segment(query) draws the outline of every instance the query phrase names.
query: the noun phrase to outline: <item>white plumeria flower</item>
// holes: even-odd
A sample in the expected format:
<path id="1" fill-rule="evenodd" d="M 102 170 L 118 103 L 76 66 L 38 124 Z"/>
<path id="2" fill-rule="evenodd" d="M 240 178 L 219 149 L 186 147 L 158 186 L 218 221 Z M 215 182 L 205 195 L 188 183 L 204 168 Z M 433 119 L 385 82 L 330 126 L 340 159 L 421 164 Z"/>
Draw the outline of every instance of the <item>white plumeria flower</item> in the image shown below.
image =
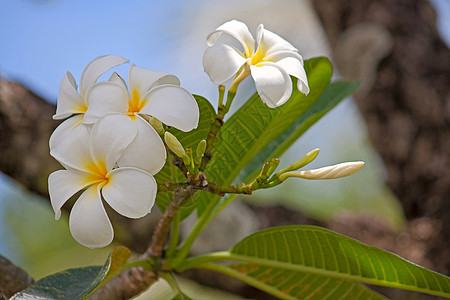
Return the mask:
<path id="1" fill-rule="evenodd" d="M 112 226 L 102 202 L 102 198 L 117 212 L 129 218 L 141 218 L 150 212 L 155 200 L 157 189 L 156 181 L 150 173 L 134 167 L 113 168 L 121 155 L 134 138 L 137 130 L 134 125 L 123 121 L 129 117 L 119 114 L 111 114 L 97 121 L 87 136 L 75 136 L 75 148 L 65 150 L 74 153 L 60 152 L 57 148 L 50 153 L 67 168 L 64 170 L 60 170 L 52 173 L 49 177 L 49 191 L 51 203 L 57 220 L 61 215 L 61 208 L 69 198 L 82 189 L 87 188 L 76 201 L 70 213 L 69 224 L 70 230 L 74 238 L 81 244 L 91 248 L 103 247 L 111 243 L 114 235 Z"/>
<path id="2" fill-rule="evenodd" d="M 87 111 L 88 103 L 85 96 L 87 91 L 97 80 L 101 75 L 116 66 L 130 61 L 118 55 L 105 55 L 96 58 L 89 63 L 82 72 L 79 89 L 73 76 L 70 72 L 66 72 L 61 82 L 58 96 L 56 113 L 52 119 L 64 119 L 72 116 L 57 127 L 50 138 L 49 145 L 51 150 L 58 146 L 64 149 L 69 149 L 73 147 L 72 143 L 76 139 L 75 136 L 83 136 L 87 134 L 87 127 L 81 126 L 84 114 Z"/>
<path id="3" fill-rule="evenodd" d="M 179 81 L 177 77 L 166 73 L 149 70 L 131 65 L 128 74 L 128 90 L 125 81 L 114 72 L 109 81 L 97 83 L 90 88 L 86 95 L 89 105 L 83 120 L 83 124 L 93 124 L 101 117 L 110 113 L 121 113 L 128 116 L 123 122 L 133 124 L 137 129 L 137 136 L 118 161 L 119 166 L 125 165 L 139 167 L 153 174 L 157 173 L 164 165 L 166 158 L 166 151 L 162 140 L 156 131 L 144 118 L 148 116 L 154 117 L 163 123 L 186 132 L 197 127 L 199 119 L 199 109 L 196 101 L 188 91 L 179 86 Z"/>
<path id="4" fill-rule="evenodd" d="M 239 82 L 251 72 L 257 91 L 262 100 L 271 108 L 284 104 L 289 98 L 292 92 L 292 84 L 289 74 L 298 78 L 297 84 L 298 90 L 306 95 L 310 92 L 302 57 L 294 46 L 279 36 L 265 29 L 262 24 L 257 28 L 257 44 L 245 24 L 236 20 L 232 20 L 222 25 L 207 37 L 208 46 L 203 57 L 204 70 L 215 84 L 223 84 L 239 72 Z"/>

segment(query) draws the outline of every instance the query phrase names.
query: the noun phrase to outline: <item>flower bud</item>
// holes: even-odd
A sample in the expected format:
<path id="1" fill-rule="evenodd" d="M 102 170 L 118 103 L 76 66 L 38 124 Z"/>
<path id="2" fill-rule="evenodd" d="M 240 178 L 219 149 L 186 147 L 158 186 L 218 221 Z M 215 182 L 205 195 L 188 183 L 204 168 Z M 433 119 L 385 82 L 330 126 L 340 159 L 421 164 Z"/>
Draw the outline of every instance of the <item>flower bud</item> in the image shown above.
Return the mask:
<path id="1" fill-rule="evenodd" d="M 197 146 L 196 153 L 195 164 L 199 165 L 200 164 L 204 154 L 206 150 L 206 146 L 207 146 L 206 140 L 202 139 Z"/>
<path id="2" fill-rule="evenodd" d="M 259 178 L 263 181 L 267 180 L 268 177 L 274 172 L 278 165 L 279 165 L 280 161 L 278 158 L 274 158 L 269 161 L 265 162 L 263 166 L 262 167 L 261 172 L 258 178 Z"/>
<path id="3" fill-rule="evenodd" d="M 163 126 L 162 127 L 162 122 L 158 120 L 158 119 L 151 116 L 150 117 L 149 115 L 147 120 L 152 127 L 156 130 L 158 134 L 162 135 L 165 132 Z"/>
<path id="4" fill-rule="evenodd" d="M 183 164 L 184 162 L 185 166 L 187 166 L 191 165 L 192 159 L 193 161 L 192 156 L 192 149 L 189 147 L 187 147 L 185 151 L 185 155 L 181 158 L 183 158 Z"/>
<path id="5" fill-rule="evenodd" d="M 280 176 L 284 173 L 302 168 L 303 167 L 310 163 L 316 158 L 319 153 L 320 149 L 318 148 L 311 151 L 305 155 L 297 161 L 289 166 L 277 172 L 276 176 Z"/>
<path id="6" fill-rule="evenodd" d="M 165 132 L 164 135 L 165 142 L 170 150 L 176 155 L 181 158 L 185 157 L 187 155 L 186 154 L 185 150 L 181 144 L 175 136 L 169 132 Z"/>
<path id="7" fill-rule="evenodd" d="M 267 172 L 267 176 L 273 175 L 272 174 L 276 169 L 280 163 L 280 160 L 278 158 L 274 158 L 271 160 L 271 164 L 270 167 Z"/>
<path id="8" fill-rule="evenodd" d="M 279 180 L 283 181 L 290 177 L 295 177 L 313 180 L 322 179 L 334 179 L 344 177 L 351 175 L 360 170 L 363 166 L 365 162 L 360 161 L 356 162 L 350 162 L 342 163 L 317 169 L 302 171 L 293 171 L 284 173 L 279 176 Z"/>

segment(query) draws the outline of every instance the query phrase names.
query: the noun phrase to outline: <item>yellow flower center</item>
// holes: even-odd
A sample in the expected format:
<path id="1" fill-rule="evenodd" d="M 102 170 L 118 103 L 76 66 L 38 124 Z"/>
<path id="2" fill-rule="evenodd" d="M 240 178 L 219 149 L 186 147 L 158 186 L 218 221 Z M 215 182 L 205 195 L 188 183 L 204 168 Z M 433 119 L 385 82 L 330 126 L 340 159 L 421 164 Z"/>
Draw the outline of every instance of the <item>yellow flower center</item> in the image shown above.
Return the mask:
<path id="1" fill-rule="evenodd" d="M 252 65 L 256 65 L 261 62 L 265 61 L 266 53 L 266 52 L 261 45 L 259 45 L 251 60 L 250 64 Z"/>
<path id="2" fill-rule="evenodd" d="M 263 56 L 259 50 L 253 57 L 252 56 L 251 63 L 249 64 L 253 65 L 256 65 L 264 60 L 264 54 Z"/>
<path id="3" fill-rule="evenodd" d="M 131 97 L 128 102 L 129 105 L 127 115 L 130 115 L 128 116 L 132 117 L 136 114 L 139 113 L 144 106 L 145 105 L 145 101 L 143 101 L 142 102 L 140 93 L 134 87 L 133 90 L 131 92 Z"/>
<path id="4" fill-rule="evenodd" d="M 78 113 L 83 114 L 86 112 L 88 107 L 87 106 L 85 103 L 79 104 L 81 103 L 77 103 L 77 106 L 72 109 L 73 113 L 77 113 L 78 115 Z"/>
<path id="5" fill-rule="evenodd" d="M 105 185 L 109 182 L 109 178 L 108 171 L 106 165 L 103 161 L 102 161 L 97 164 L 95 162 L 91 162 L 88 166 L 87 164 L 87 169 L 90 174 L 88 178 L 86 179 L 90 184 L 99 183 Z"/>

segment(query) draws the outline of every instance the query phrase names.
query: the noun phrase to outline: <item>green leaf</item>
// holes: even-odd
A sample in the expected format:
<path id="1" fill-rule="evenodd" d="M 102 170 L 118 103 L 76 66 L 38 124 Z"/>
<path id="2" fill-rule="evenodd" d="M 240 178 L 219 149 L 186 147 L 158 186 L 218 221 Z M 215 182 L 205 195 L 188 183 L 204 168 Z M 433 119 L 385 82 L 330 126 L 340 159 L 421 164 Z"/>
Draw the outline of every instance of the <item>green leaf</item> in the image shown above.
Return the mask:
<path id="1" fill-rule="evenodd" d="M 93 290 L 98 283 L 96 279 L 102 269 L 102 266 L 91 266 L 82 268 L 70 269 L 57 273 L 51 275 L 41 279 L 28 288 L 15 294 L 11 299 L 16 300 L 50 299 L 81 299 L 91 291 Z"/>
<path id="2" fill-rule="evenodd" d="M 356 300 L 377 299 L 387 299 L 364 286 L 355 282 L 317 275 L 287 270 L 280 268 L 269 267 L 250 263 L 236 264 L 225 266 L 209 265 L 210 269 L 223 273 L 241 280 L 281 299 L 287 299 L 291 300 L 298 299 L 304 299 L 319 300 L 324 299 L 343 300 L 352 299 Z"/>
<path id="3" fill-rule="evenodd" d="M 298 272 L 300 277 L 306 274 L 321 276 L 403 289 L 446 297 L 450 297 L 450 278 L 414 264 L 390 252 L 368 245 L 326 229 L 314 226 L 286 226 L 267 229 L 256 233 L 249 236 L 234 246 L 231 250 L 229 259 L 249 262 L 255 264 L 278 269 L 282 269 Z"/>
<path id="4" fill-rule="evenodd" d="M 98 281 L 97 288 L 104 285 L 110 280 L 118 275 L 122 272 L 124 267 L 128 261 L 131 255 L 131 251 L 127 248 L 123 246 L 118 246 L 113 249 L 110 254 L 101 271 L 98 275 L 96 281 Z"/>
<path id="5" fill-rule="evenodd" d="M 45 299 L 71 299 L 69 300 L 83 299 L 89 294 L 98 286 L 114 277 L 120 272 L 121 268 L 127 261 L 131 253 L 126 247 L 121 246 L 113 249 L 107 260 L 103 266 L 91 266 L 87 267 L 70 269 L 50 275 L 39 280 L 28 288 L 15 294 L 11 299 L 18 300 Z"/>
<path id="6" fill-rule="evenodd" d="M 254 157 L 258 153 L 287 129 L 311 107 L 327 88 L 332 74 L 332 65 L 326 57 L 320 57 L 305 61 L 305 69 L 307 73 L 310 91 L 307 97 L 294 88 L 290 99 L 282 106 L 275 108 L 270 108 L 264 104 L 256 93 L 224 124 L 216 139 L 213 157 L 205 171 L 210 182 L 216 182 L 221 185 L 231 184 L 238 174 Z M 218 199 L 216 196 L 203 193 L 197 206 L 199 216 L 203 212 L 207 204 Z M 292 84 L 296 86 L 296 78 Z"/>
<path id="7" fill-rule="evenodd" d="M 237 182 L 248 182 L 250 178 L 253 179 L 257 174 L 259 170 L 258 169 L 264 162 L 276 157 L 280 157 L 294 142 L 314 124 L 344 99 L 351 95 L 359 86 L 361 84 L 339 81 L 330 84 L 319 98 L 319 99 L 312 104 L 307 111 L 292 123 L 292 125 L 274 139 L 248 163 L 235 180 Z"/>
<path id="8" fill-rule="evenodd" d="M 189 132 L 183 132 L 174 128 L 168 130 L 175 135 L 184 147 L 191 147 L 195 151 L 199 142 L 207 137 L 211 124 L 214 120 L 216 114 L 214 109 L 208 100 L 198 95 L 194 95 L 199 107 L 200 113 L 199 123 L 197 128 Z M 162 170 L 154 176 L 158 183 L 170 182 L 168 183 L 185 182 L 185 177 L 177 167 L 172 164 L 172 159 L 169 158 Z M 174 196 L 172 192 L 158 192 L 156 199 L 156 203 L 159 209 L 163 212 Z M 181 221 L 186 217 L 195 209 L 197 197 L 194 195 L 193 199 L 185 204 L 180 210 Z"/>
<path id="9" fill-rule="evenodd" d="M 191 147 L 195 151 L 198 144 L 202 139 L 206 139 L 210 129 L 211 125 L 214 121 L 216 114 L 215 109 L 207 99 L 201 96 L 197 95 L 193 95 L 197 102 L 199 107 L 200 114 L 199 123 L 197 128 L 189 132 L 184 132 L 174 128 L 170 129 L 170 132 L 174 134 L 178 139 L 184 147 Z"/>

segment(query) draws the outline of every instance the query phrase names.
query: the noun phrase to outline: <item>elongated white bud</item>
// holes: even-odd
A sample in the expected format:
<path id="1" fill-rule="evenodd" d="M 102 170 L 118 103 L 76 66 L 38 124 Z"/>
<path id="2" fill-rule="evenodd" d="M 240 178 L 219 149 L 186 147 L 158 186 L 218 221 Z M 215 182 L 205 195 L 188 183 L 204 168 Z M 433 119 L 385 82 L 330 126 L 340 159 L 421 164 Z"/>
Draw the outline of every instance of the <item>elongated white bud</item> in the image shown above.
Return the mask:
<path id="1" fill-rule="evenodd" d="M 165 142 L 170 150 L 176 155 L 181 158 L 185 157 L 187 155 L 186 154 L 185 150 L 181 144 L 175 136 L 169 132 L 165 132 L 164 134 L 164 138 Z"/>
<path id="2" fill-rule="evenodd" d="M 359 161 L 355 162 L 350 162 L 342 163 L 317 169 L 302 171 L 296 171 L 288 172 L 284 173 L 279 176 L 280 181 L 284 181 L 286 179 L 290 177 L 295 177 L 307 179 L 311 180 L 324 179 L 334 179 L 344 177 L 351 175 L 360 170 L 363 166 L 365 162 Z"/>

